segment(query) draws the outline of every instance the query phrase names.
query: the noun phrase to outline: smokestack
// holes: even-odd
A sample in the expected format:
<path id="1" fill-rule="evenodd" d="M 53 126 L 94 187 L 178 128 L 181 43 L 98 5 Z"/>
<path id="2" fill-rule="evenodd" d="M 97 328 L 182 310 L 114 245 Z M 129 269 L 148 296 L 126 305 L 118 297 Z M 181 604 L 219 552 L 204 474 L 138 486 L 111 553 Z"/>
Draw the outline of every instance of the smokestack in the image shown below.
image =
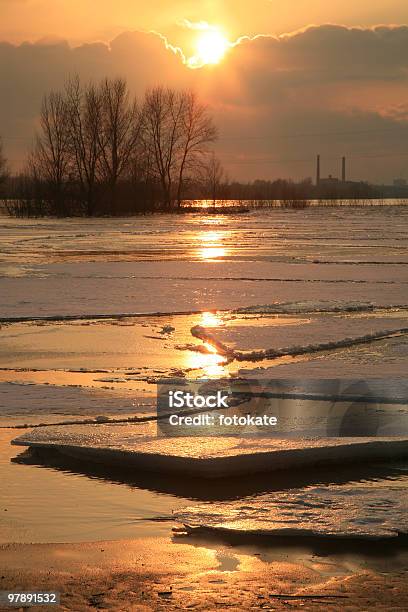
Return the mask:
<path id="1" fill-rule="evenodd" d="M 316 185 L 318 186 L 320 183 L 320 155 L 317 155 L 317 160 L 316 177 Z"/>
<path id="2" fill-rule="evenodd" d="M 343 157 L 342 160 L 342 181 L 345 182 L 346 182 L 346 157 Z"/>

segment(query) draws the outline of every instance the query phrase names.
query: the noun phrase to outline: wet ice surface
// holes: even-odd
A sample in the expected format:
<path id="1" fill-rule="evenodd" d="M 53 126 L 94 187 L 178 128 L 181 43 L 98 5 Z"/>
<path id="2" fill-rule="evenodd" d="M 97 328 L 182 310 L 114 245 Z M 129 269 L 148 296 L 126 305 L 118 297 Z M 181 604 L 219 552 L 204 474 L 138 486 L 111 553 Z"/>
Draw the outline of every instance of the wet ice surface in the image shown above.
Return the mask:
<path id="1" fill-rule="evenodd" d="M 80 316 L 90 318 L 100 315 L 122 314 L 185 313 L 210 310 L 228 310 L 252 305 L 313 300 L 338 301 L 369 302 L 381 307 L 404 306 L 406 302 L 407 284 L 397 283 L 384 286 L 375 282 L 363 284 L 351 283 L 331 283 L 323 282 L 317 287 L 315 282 L 301 281 L 296 283 L 279 280 L 275 281 L 257 281 L 193 279 L 176 281 L 170 278 L 158 280 L 147 278 L 125 279 L 105 279 L 39 278 L 5 278 L 1 279 L 0 318 L 39 317 L 61 317 Z M 111 290 L 108 302 L 106 299 L 106 288 L 108 284 Z"/>
<path id="2" fill-rule="evenodd" d="M 246 215 L 210 216 L 195 215 L 138 217 L 127 219 L 58 219 L 18 220 L 2 217 L 0 222 L 1 260 L 11 268 L 18 263 L 29 268 L 36 263 L 54 263 L 82 261 L 192 260 L 201 261 L 211 258 L 260 260 L 352 262 L 361 261 L 408 262 L 405 246 L 406 236 L 407 207 L 370 207 L 364 208 L 328 208 L 297 211 L 285 210 L 260 210 Z"/>
<path id="3" fill-rule="evenodd" d="M 302 376 L 316 378 L 330 378 L 341 373 L 341 377 L 352 377 L 356 375 L 362 378 L 398 377 L 405 378 L 407 373 L 408 347 L 407 335 L 387 339 L 339 349 L 335 351 L 324 351 L 319 354 L 310 354 L 285 363 L 283 361 L 271 363 L 263 360 L 259 365 L 249 361 L 239 369 L 238 373 L 243 376 L 249 376 L 262 377 L 267 379 L 273 377 L 293 377 Z"/>
<path id="4" fill-rule="evenodd" d="M 124 219 L 19 220 L 0 218 L 0 317 L 4 319 L 55 317 L 74 319 L 46 324 L 29 320 L 27 325 L 1 326 L 0 380 L 47 382 L 66 384 L 135 388 L 135 381 L 173 375 L 176 371 L 185 375 L 221 376 L 239 372 L 239 367 L 216 354 L 197 350 L 200 339 L 191 337 L 190 329 L 197 326 L 215 329 L 215 337 L 242 352 L 287 350 L 291 362 L 274 357 L 273 368 L 322 376 L 337 373 L 339 363 L 345 374 L 367 375 L 402 374 L 406 360 L 406 332 L 396 339 L 388 335 L 405 329 L 408 279 L 406 272 L 407 255 L 408 207 L 384 207 L 254 211 L 250 214 L 222 216 L 170 215 Z M 316 356 L 307 346 L 327 348 L 326 355 Z M 342 344 L 348 337 L 358 341 L 346 350 Z M 256 363 L 240 364 L 240 369 L 256 369 Z M 85 375 L 97 369 L 106 371 L 102 376 Z M 174 332 L 160 333 L 166 326 L 174 327 Z M 120 316 L 146 313 L 136 318 Z M 296 355 L 298 346 L 307 355 Z M 164 314 L 155 318 L 147 312 Z M 377 338 L 383 331 L 387 338 Z"/>
<path id="5" fill-rule="evenodd" d="M 73 425 L 35 429 L 15 439 L 13 443 L 17 445 L 50 448 L 63 452 L 80 451 L 82 456 L 92 460 L 138 467 L 152 472 L 159 471 L 217 477 L 275 471 L 324 463 L 356 462 L 367 459 L 405 456 L 408 451 L 408 441 L 406 437 L 382 438 L 318 438 L 287 440 L 276 440 L 263 437 L 158 437 L 155 421 L 145 423 L 131 424 L 117 424 Z"/>
<path id="6" fill-rule="evenodd" d="M 387 311 L 365 312 L 369 305 L 359 304 L 364 312 L 316 312 L 316 307 L 328 309 L 330 305 L 338 310 L 344 308 L 344 303 L 336 302 L 300 303 L 301 314 L 279 314 L 208 312 L 195 315 L 174 315 L 167 317 L 145 317 L 51 322 L 35 321 L 3 325 L 1 330 L 0 359 L 0 381 L 59 386 L 69 386 L 118 392 L 119 406 L 122 392 L 134 392 L 135 397 L 155 394 L 155 383 L 164 377 L 227 377 L 234 375 L 276 377 L 311 375 L 320 378 L 336 378 L 340 367 L 344 377 L 363 377 L 405 376 L 408 350 L 407 334 L 400 331 L 408 327 L 407 311 L 403 309 Z M 45 407 L 54 408 L 50 389 Z M 297 304 L 290 304 L 279 308 L 293 311 Z M 204 330 L 204 334 L 191 334 L 198 328 Z M 207 342 L 205 338 L 212 338 L 216 342 Z M 13 400 L 9 392 L 7 401 Z M 233 352 L 225 354 L 225 349 Z"/>
<path id="7" fill-rule="evenodd" d="M 405 331 L 397 337 L 375 338 L 369 336 L 404 330 L 407 313 L 407 255 L 408 207 L 377 207 L 359 208 L 255 211 L 249 214 L 224 216 L 172 215 L 118 219 L 47 219 L 33 220 L 0 218 L 0 317 L 15 319 L 21 317 L 84 317 L 88 320 L 1 325 L 0 380 L 100 388 L 140 390 L 140 383 L 178 373 L 188 376 L 222 376 L 260 369 L 266 376 L 293 375 L 333 376 L 340 372 L 360 376 L 403 375 L 408 353 Z M 192 337 L 189 330 L 197 325 L 209 330 L 225 344 L 243 352 L 288 350 L 288 357 L 274 355 L 270 362 L 227 363 L 218 353 L 197 351 L 201 339 Z M 163 317 L 122 318 L 120 314 L 165 313 Z M 320 354 L 307 350 L 307 346 L 318 347 L 326 341 L 333 344 Z M 367 341 L 344 348 L 344 339 L 363 340 Z M 175 327 L 174 332 L 160 333 L 165 326 Z M 174 314 L 202 310 L 193 316 Z M 106 321 L 98 321 L 98 316 L 111 317 Z M 230 310 L 240 310 L 240 315 L 233 315 Z M 303 354 L 293 355 L 298 346 Z"/>
<path id="8" fill-rule="evenodd" d="M 186 526 L 188 533 L 213 532 L 247 535 L 251 534 L 265 536 L 352 538 L 371 539 L 394 538 L 401 534 L 408 534 L 408 497 L 407 492 L 408 476 L 405 474 L 382 486 L 371 483 L 369 487 L 363 483 L 351 485 L 330 485 L 323 487 L 309 487 L 264 495 L 242 501 L 212 503 L 186 507 L 174 513 L 174 518 Z"/>
<path id="9" fill-rule="evenodd" d="M 297 346 L 312 346 L 318 348 L 332 343 L 334 349 L 337 343 L 347 339 L 356 343 L 367 341 L 374 335 L 385 335 L 408 330 L 408 311 L 405 318 L 387 318 L 378 313 L 376 317 L 326 316 L 312 316 L 307 320 L 291 325 L 291 319 L 281 320 L 278 326 L 273 325 L 273 318 L 270 325 L 259 325 L 257 321 L 247 321 L 246 324 L 236 325 L 233 320 L 228 326 L 219 328 L 197 328 L 196 333 L 197 337 L 202 337 L 208 340 L 213 340 L 215 346 L 220 345 L 227 353 L 229 349 L 241 358 L 248 357 L 259 358 L 263 353 L 284 351 Z"/>
<path id="10" fill-rule="evenodd" d="M 127 390 L 116 390 L 96 388 L 81 386 L 74 387 L 61 385 L 0 383 L 0 426 L 16 424 L 50 422 L 50 415 L 54 415 L 53 421 L 57 420 L 62 421 L 66 420 L 70 417 L 80 420 L 82 418 L 112 415 L 122 416 L 124 415 L 151 414 L 155 412 L 155 403 L 152 394 Z"/>
<path id="11" fill-rule="evenodd" d="M 76 369 L 78 373 L 82 369 L 95 371 L 94 379 L 109 382 L 113 372 L 120 371 L 125 378 L 127 373 L 129 377 L 144 379 L 149 375 L 170 375 L 178 370 L 200 367 L 200 359 L 189 352 L 185 353 L 177 350 L 177 346 L 188 343 L 202 344 L 191 337 L 190 329 L 195 324 L 206 320 L 204 316 L 199 316 L 157 317 L 114 319 L 106 321 L 91 320 L 64 322 L 30 322 L 15 324 L 5 324 L 2 329 L 2 344 L 0 348 L 0 367 L 20 368 L 33 366 L 44 369 Z"/>
<path id="12" fill-rule="evenodd" d="M 161 216 L 145 218 L 102 220 L 14 220 L 3 217 L 0 224 L 0 262 L 3 275 L 1 281 L 0 316 L 79 315 L 166 312 L 237 308 L 251 305 L 306 300 L 370 301 L 382 305 L 400 305 L 406 302 L 406 279 L 404 272 L 408 257 L 406 249 L 408 211 L 403 207 L 368 208 L 295 211 L 258 211 L 247 215 L 220 217 L 203 217 L 199 215 Z M 108 304 L 106 300 L 106 285 L 110 287 Z"/>
<path id="13" fill-rule="evenodd" d="M 137 368 L 163 369 L 165 374 L 173 367 L 187 369 L 208 365 L 208 360 L 200 364 L 198 358 L 177 353 L 175 345 L 188 343 L 189 327 L 209 325 L 205 318 L 176 318 L 178 312 L 243 309 L 259 318 L 237 332 L 243 350 L 260 349 L 259 338 L 270 339 L 268 348 L 282 347 L 282 339 L 290 328 L 294 344 L 319 343 L 322 334 L 340 340 L 349 334 L 359 336 L 367 332 L 381 332 L 381 316 L 397 312 L 394 321 L 384 321 L 384 330 L 403 328 L 407 296 L 406 251 L 408 207 L 376 207 L 349 209 L 343 208 L 328 209 L 256 211 L 250 214 L 237 216 L 165 215 L 128 219 L 13 220 L 3 216 L 0 221 L 0 317 L 89 317 L 82 325 L 94 326 L 97 315 L 112 316 L 108 326 L 87 331 L 83 328 L 2 328 L 4 347 L 1 367 L 18 368 L 49 368 L 52 361 L 59 368 L 90 368 L 117 369 L 117 378 L 126 378 L 122 370 Z M 306 324 L 290 325 L 259 320 L 267 313 L 280 312 L 284 314 L 309 313 L 327 308 L 345 313 L 377 307 L 386 308 L 377 314 L 377 320 L 344 320 L 317 316 Z M 167 313 L 162 322 L 120 320 L 120 314 Z M 175 333 L 160 340 L 159 325 L 174 325 Z M 230 324 L 229 329 L 220 333 L 232 335 Z"/>
<path id="14" fill-rule="evenodd" d="M 240 216 L 165 215 L 128 219 L 61 219 L 17 220 L 0 217 L 0 416 L 0 424 L 37 423 L 107 415 L 111 417 L 149 413 L 154 405 L 155 383 L 162 376 L 211 377 L 238 375 L 269 378 L 406 377 L 408 356 L 408 335 L 401 331 L 407 324 L 408 207 L 351 208 L 258 211 Z M 49 479 L 60 493 L 60 523 L 58 529 L 36 526 L 44 542 L 57 538 L 84 539 L 92 521 L 103 536 L 108 528 L 113 537 L 133 533 L 120 528 L 132 515 L 154 517 L 162 506 L 169 512 L 178 505 L 175 499 L 165 501 L 138 489 L 115 505 L 116 490 L 112 496 L 105 483 L 100 482 L 100 496 L 79 477 L 70 480 L 71 502 L 63 496 L 67 475 L 34 466 L 6 464 L 2 476 L 10 485 L 18 479 L 31 501 L 30 513 L 40 518 L 46 506 L 27 485 L 35 480 L 36 491 Z M 293 528 L 304 494 L 310 503 L 310 516 L 303 515 L 304 525 L 316 520 L 321 536 L 343 531 L 360 530 L 360 534 L 393 533 L 401 516 L 403 495 L 387 479 L 366 485 L 373 498 L 360 483 L 349 484 L 347 495 L 327 488 L 328 519 L 317 505 L 322 493 L 301 488 L 280 501 L 287 504 L 287 526 Z M 325 350 L 245 362 L 227 358 L 189 331 L 199 325 L 229 347 L 245 352 L 320 345 L 325 340 L 334 344 Z M 251 498 L 248 504 L 255 514 L 239 516 L 245 529 L 254 524 L 262 530 L 278 517 L 274 495 L 261 499 Z M 133 438 L 146 452 L 158 444 L 151 425 L 140 428 Z M 21 493 L 17 490 L 13 512 L 7 515 L 24 542 L 23 527 Z M 359 338 L 383 331 L 392 335 L 344 347 L 340 343 L 347 338 Z M 49 432 L 57 445 L 74 434 L 65 426 Z M 85 447 L 95 443 L 96 425 L 81 428 Z M 383 486 L 388 511 L 386 522 L 380 510 L 378 486 Z M 73 510 L 79 502 L 90 522 L 85 527 Z M 189 441 L 184 452 L 200 453 L 199 439 Z M 218 506 L 214 506 L 215 523 L 229 519 Z M 32 321 L 38 317 L 69 317 L 71 321 Z M 4 324 L 4 318 L 15 319 L 27 317 L 28 323 Z M 366 519 L 370 509 L 378 522 L 370 525 Z M 239 454 L 250 454 L 249 446 L 240 444 Z M 360 513 L 365 522 L 361 527 L 354 520 Z M 105 426 L 106 432 L 120 431 L 118 426 Z M 235 441 L 228 440 L 225 447 L 230 453 Z M 209 507 L 195 511 L 194 518 L 201 525 L 198 515 Z M 268 508 L 271 516 L 266 519 L 260 508 Z M 31 435 L 45 435 L 42 427 Z M 287 441 L 274 443 L 282 450 Z M 354 510 L 346 510 L 351 499 Z M 134 318 L 120 315 L 143 314 Z"/>
<path id="15" fill-rule="evenodd" d="M 375 459 L 395 459 L 407 452 L 408 441 L 385 439 L 336 439 L 277 441 L 261 439 L 205 438 L 160 439 L 155 436 L 155 422 L 134 425 L 107 425 L 51 427 L 31 431 L 14 440 L 14 444 L 57 451 L 67 458 L 80 458 L 85 472 L 90 471 L 93 462 L 130 468 L 135 472 L 158 472 L 163 481 L 174 473 L 187 478 L 192 475 L 204 477 L 215 476 L 248 478 L 248 474 L 258 470 L 272 472 L 264 477 L 263 488 L 273 487 L 273 471 L 280 468 L 289 469 L 288 483 L 294 468 L 298 471 L 309 469 L 309 481 L 318 478 L 314 463 L 333 466 L 331 476 L 325 476 L 332 483 L 343 468 L 346 461 L 356 466 L 365 460 L 376 446 Z M 176 510 L 173 519 L 186 525 L 188 533 L 253 534 L 264 536 L 302 537 L 307 536 L 349 538 L 391 538 L 408 531 L 407 506 L 407 488 L 408 480 L 406 464 L 402 464 L 389 479 L 363 479 L 347 484 L 313 487 L 309 486 L 253 496 L 241 493 L 238 500 L 230 502 L 216 501 Z M 352 478 L 357 476 L 351 470 Z"/>

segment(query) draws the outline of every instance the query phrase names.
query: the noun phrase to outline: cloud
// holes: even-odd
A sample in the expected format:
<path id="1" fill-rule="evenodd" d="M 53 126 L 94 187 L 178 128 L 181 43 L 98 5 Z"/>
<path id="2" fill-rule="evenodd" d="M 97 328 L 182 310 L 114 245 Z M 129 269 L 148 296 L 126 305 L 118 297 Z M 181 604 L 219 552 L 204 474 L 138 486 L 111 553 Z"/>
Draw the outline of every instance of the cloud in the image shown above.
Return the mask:
<path id="1" fill-rule="evenodd" d="M 127 32 L 116 37 L 109 45 L 104 43 L 91 43 L 72 48 L 65 42 L 45 43 L 13 45 L 8 43 L 0 43 L 0 81 L 2 85 L 2 94 L 0 98 L 0 135 L 3 135 L 5 148 L 14 167 L 22 165 L 26 149 L 30 146 L 43 94 L 53 89 L 61 89 L 69 76 L 78 73 L 84 81 L 101 79 L 106 76 L 125 76 L 132 90 L 140 96 L 147 87 L 163 82 L 167 83 L 171 80 L 176 87 L 188 86 L 185 77 L 186 71 L 181 60 L 176 51 L 170 50 L 159 36 L 153 33 Z"/>
<path id="2" fill-rule="evenodd" d="M 216 30 L 218 26 L 211 25 L 205 21 L 194 22 L 187 20 L 189 19 L 184 19 L 179 22 L 179 26 L 192 30 L 203 31 Z"/>
<path id="3" fill-rule="evenodd" d="M 140 96 L 146 87 L 161 83 L 174 87 L 193 87 L 213 109 L 222 137 L 217 147 L 231 175 L 243 178 L 286 176 L 302 177 L 312 175 L 315 153 L 320 152 L 326 161 L 327 172 L 337 173 L 338 160 L 343 154 L 354 159 L 351 171 L 355 178 L 390 181 L 396 174 L 407 173 L 408 159 L 405 155 L 408 130 L 408 26 L 378 26 L 371 28 L 351 28 L 339 25 L 312 26 L 286 35 L 243 37 L 237 40 L 223 63 L 193 71 L 185 65 L 187 54 L 175 45 L 174 41 L 154 32 L 124 32 L 108 43 L 91 43 L 73 47 L 62 41 L 45 41 L 35 44 L 0 44 L 0 78 L 3 85 L 0 101 L 0 132 L 4 137 L 6 151 L 17 167 L 30 143 L 44 92 L 61 87 L 68 76 L 77 72 L 86 80 L 119 75 L 126 77 L 132 90 Z M 184 22 L 181 26 L 190 36 L 212 26 L 201 22 Z"/>
<path id="4" fill-rule="evenodd" d="M 286 80 L 301 85 L 305 83 L 324 82 L 328 83 L 349 80 L 367 81 L 372 79 L 381 80 L 407 79 L 408 63 L 408 26 L 379 26 L 372 28 L 351 28 L 335 25 L 312 26 L 297 32 L 276 37 L 263 35 L 251 38 L 243 37 L 237 41 L 233 62 L 240 65 L 246 72 L 250 72 L 255 78 L 260 72 L 269 79 Z"/>

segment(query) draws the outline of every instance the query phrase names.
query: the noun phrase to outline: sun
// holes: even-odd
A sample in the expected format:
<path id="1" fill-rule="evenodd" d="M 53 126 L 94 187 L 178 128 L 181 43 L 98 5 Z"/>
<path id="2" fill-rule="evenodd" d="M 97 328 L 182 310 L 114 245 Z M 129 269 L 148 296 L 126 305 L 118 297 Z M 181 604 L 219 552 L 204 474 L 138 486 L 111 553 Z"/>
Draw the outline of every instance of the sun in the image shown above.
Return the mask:
<path id="1" fill-rule="evenodd" d="M 200 34 L 196 42 L 197 61 L 202 64 L 218 64 L 224 57 L 229 47 L 229 43 L 225 36 L 219 30 L 209 30 Z"/>

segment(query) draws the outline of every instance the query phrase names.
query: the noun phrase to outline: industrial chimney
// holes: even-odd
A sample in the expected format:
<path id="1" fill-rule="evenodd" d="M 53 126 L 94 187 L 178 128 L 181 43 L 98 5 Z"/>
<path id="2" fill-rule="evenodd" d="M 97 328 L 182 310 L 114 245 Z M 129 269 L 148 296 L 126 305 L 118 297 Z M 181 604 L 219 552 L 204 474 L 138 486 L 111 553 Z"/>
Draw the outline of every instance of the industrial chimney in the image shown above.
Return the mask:
<path id="1" fill-rule="evenodd" d="M 320 183 L 320 155 L 317 155 L 317 160 L 316 177 L 316 185 L 318 186 Z"/>
<path id="2" fill-rule="evenodd" d="M 342 160 L 342 181 L 343 183 L 346 182 L 346 157 L 343 157 Z"/>

